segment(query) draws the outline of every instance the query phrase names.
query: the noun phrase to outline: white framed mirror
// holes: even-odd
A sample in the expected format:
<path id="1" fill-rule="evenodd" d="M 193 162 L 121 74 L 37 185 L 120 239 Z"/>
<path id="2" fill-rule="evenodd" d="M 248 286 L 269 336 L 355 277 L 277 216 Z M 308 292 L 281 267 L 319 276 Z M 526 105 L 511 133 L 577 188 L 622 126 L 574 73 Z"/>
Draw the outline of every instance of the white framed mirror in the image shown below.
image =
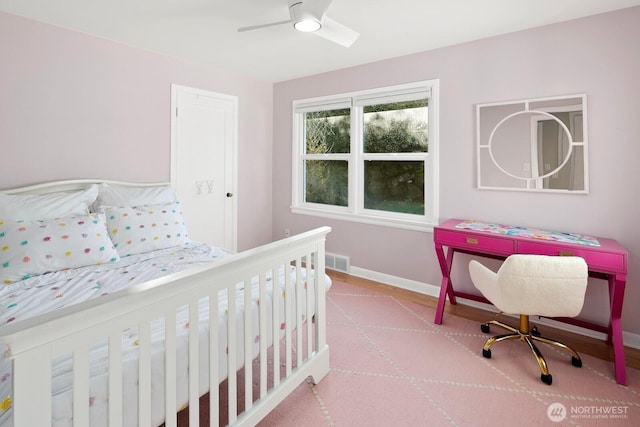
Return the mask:
<path id="1" fill-rule="evenodd" d="M 476 108 L 477 142 L 477 180 L 479 189 L 492 189 L 522 191 L 559 192 L 577 194 L 588 194 L 588 164 L 586 106 L 586 94 L 573 95 L 479 104 Z"/>

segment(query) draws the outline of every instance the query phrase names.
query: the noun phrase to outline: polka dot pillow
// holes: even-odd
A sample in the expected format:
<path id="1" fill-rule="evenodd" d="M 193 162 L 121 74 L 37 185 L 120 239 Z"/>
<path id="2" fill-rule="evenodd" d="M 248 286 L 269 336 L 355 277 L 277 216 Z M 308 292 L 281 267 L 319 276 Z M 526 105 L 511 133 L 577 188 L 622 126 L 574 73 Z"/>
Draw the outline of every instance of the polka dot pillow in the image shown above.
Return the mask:
<path id="1" fill-rule="evenodd" d="M 106 215 L 108 232 L 120 257 L 183 245 L 189 242 L 186 228 L 182 215 L 180 202 L 174 202 L 165 204 L 130 207 L 107 207 L 103 210 Z"/>
<path id="2" fill-rule="evenodd" d="M 0 221 L 0 282 L 8 284 L 26 279 L 30 277 L 50 272 L 118 261 L 119 257 L 108 235 L 104 214 L 88 214 L 38 221 Z"/>

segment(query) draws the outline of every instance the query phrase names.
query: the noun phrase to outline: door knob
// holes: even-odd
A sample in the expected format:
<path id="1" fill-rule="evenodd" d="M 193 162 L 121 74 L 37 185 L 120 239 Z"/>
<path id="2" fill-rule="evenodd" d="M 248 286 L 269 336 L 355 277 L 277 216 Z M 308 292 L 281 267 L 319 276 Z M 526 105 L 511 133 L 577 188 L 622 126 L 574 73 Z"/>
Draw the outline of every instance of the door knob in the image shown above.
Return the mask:
<path id="1" fill-rule="evenodd" d="M 226 192 L 226 197 L 231 198 L 229 197 L 233 197 L 233 193 L 229 192 L 227 194 Z"/>

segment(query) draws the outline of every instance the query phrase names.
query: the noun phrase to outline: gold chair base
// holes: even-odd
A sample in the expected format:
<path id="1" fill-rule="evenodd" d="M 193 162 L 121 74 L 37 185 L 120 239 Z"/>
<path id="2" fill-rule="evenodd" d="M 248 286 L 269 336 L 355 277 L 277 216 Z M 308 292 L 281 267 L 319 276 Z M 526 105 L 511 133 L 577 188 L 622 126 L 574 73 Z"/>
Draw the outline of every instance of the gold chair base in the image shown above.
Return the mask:
<path id="1" fill-rule="evenodd" d="M 481 330 L 487 334 L 489 331 L 489 325 L 494 325 L 502 328 L 512 333 L 493 336 L 486 341 L 483 347 L 483 356 L 487 358 L 491 358 L 491 352 L 490 347 L 494 344 L 498 342 L 516 339 L 526 342 L 534 355 L 541 371 L 541 381 L 551 386 L 552 381 L 552 377 L 548 369 L 546 361 L 536 345 L 533 343 L 536 341 L 562 348 L 572 354 L 572 365 L 578 367 L 582 367 L 582 362 L 577 352 L 570 347 L 559 341 L 543 337 L 538 334 L 536 328 L 531 329 L 529 326 L 529 315 L 520 315 L 520 328 L 517 329 L 509 325 L 496 320 L 491 320 L 481 325 Z"/>

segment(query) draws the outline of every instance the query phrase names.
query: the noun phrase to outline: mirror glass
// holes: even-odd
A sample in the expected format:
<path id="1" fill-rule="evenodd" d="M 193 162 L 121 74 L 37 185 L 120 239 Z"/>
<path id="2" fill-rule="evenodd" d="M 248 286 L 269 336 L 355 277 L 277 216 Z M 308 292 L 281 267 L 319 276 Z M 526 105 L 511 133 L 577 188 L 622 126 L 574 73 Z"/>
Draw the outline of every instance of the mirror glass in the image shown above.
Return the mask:
<path id="1" fill-rule="evenodd" d="M 505 189 L 509 190 L 567 192 L 583 194 L 588 192 L 586 119 L 586 95 L 572 95 L 559 97 L 522 100 L 477 105 L 477 153 L 478 187 L 482 189 Z"/>

